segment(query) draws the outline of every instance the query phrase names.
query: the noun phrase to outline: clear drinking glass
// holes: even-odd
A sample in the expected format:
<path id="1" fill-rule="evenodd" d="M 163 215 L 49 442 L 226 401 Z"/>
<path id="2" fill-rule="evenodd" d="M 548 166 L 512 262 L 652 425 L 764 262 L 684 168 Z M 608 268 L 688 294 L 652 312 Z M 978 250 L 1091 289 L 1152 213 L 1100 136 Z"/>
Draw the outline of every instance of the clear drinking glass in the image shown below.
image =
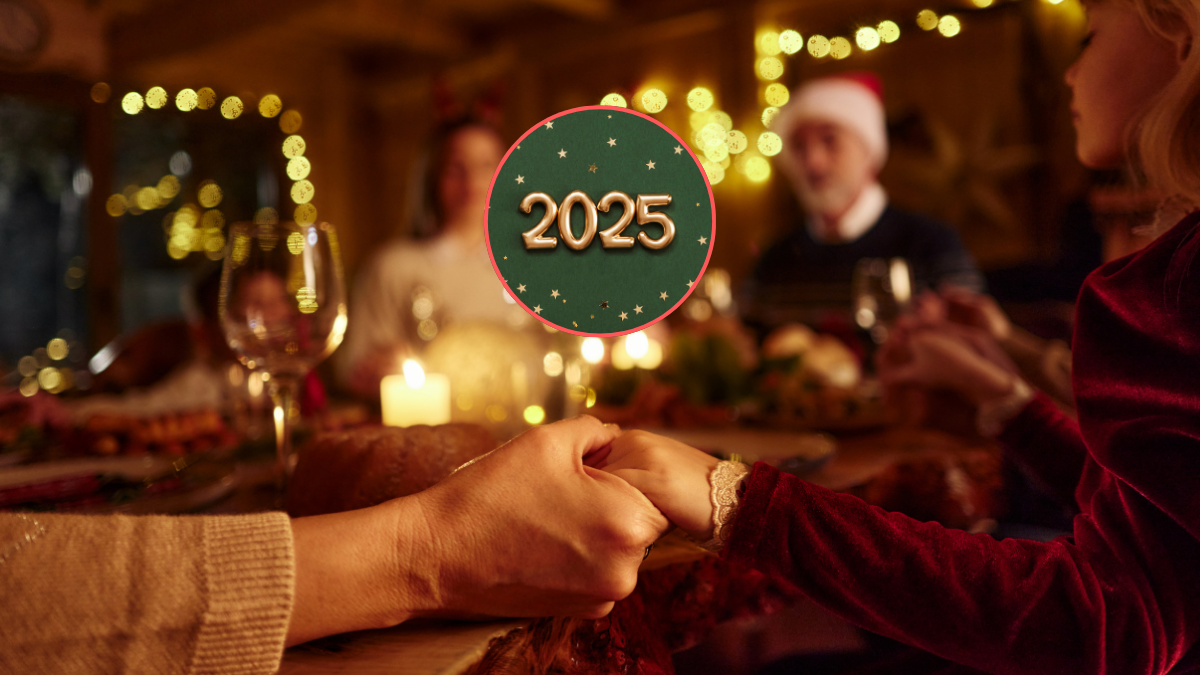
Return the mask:
<path id="1" fill-rule="evenodd" d="M 904 258 L 864 258 L 857 263 L 852 280 L 855 320 L 860 327 L 870 332 L 873 342 L 880 344 L 886 341 L 890 328 L 899 316 L 908 311 L 912 298 L 912 279 L 909 266 Z"/>
<path id="2" fill-rule="evenodd" d="M 221 278 L 219 315 L 229 345 L 246 366 L 269 373 L 268 389 L 274 405 L 277 457 L 276 481 L 282 491 L 295 461 L 291 440 L 291 412 L 300 382 L 313 367 L 334 351 L 342 340 L 348 323 L 342 268 L 336 231 L 332 224 L 260 223 L 243 222 L 232 225 Z"/>

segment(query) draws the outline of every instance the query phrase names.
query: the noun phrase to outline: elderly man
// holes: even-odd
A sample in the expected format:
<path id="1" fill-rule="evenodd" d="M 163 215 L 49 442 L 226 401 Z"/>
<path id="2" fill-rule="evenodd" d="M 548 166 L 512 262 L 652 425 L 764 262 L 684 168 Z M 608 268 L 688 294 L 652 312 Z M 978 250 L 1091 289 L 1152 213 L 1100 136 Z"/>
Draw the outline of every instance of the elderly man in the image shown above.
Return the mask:
<path id="1" fill-rule="evenodd" d="M 872 73 L 854 73 L 816 79 L 800 87 L 777 117 L 774 127 L 785 141 L 780 163 L 808 215 L 805 222 L 793 228 L 783 240 L 771 247 L 758 263 L 745 290 L 746 320 L 764 331 L 789 321 L 820 325 L 833 319 L 844 325 L 852 318 L 852 278 L 858 261 L 868 258 L 905 258 L 912 275 L 912 293 L 952 286 L 974 291 L 983 290 L 982 276 L 954 230 L 934 220 L 892 208 L 876 177 L 887 159 L 888 145 L 880 79 Z"/>

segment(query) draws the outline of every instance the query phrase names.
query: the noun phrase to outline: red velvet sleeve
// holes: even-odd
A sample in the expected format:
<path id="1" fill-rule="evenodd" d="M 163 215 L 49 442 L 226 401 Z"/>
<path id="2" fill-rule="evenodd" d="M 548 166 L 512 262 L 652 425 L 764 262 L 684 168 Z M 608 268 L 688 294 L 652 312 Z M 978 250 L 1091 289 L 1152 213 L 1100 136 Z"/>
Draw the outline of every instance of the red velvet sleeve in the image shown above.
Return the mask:
<path id="1" fill-rule="evenodd" d="M 1087 451 L 1078 424 L 1059 410 L 1047 395 L 1040 393 L 1015 417 L 1008 422 L 998 438 L 1010 453 L 1035 474 L 1063 504 L 1076 507 L 1075 492 L 1079 483 Z"/>
<path id="2" fill-rule="evenodd" d="M 1108 482 L 1105 508 L 1115 512 L 1099 518 L 1126 523 L 1126 531 L 1105 530 L 1077 517 L 1075 538 L 1064 537 L 1049 543 L 1012 539 L 1000 541 L 887 512 L 848 495 L 831 492 L 759 463 L 752 473 L 724 555 L 729 561 L 748 565 L 793 585 L 827 609 L 860 626 L 966 666 L 1001 674 L 1164 673 L 1189 660 L 1185 654 L 1200 638 L 1197 604 L 1200 599 L 1200 545 L 1131 490 Z M 1091 462 L 1087 471 L 1102 477 L 1104 471 Z"/>

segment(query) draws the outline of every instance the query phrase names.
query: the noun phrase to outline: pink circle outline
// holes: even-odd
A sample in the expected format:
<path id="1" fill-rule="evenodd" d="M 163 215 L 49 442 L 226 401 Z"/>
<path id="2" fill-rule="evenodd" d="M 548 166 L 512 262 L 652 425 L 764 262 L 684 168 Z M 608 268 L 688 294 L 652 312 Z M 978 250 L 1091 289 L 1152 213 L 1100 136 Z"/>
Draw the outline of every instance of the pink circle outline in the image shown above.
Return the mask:
<path id="1" fill-rule="evenodd" d="M 695 289 L 705 272 L 710 261 L 715 242 L 716 224 L 715 201 L 713 196 L 711 184 L 698 158 L 689 146 L 673 130 L 649 115 L 627 108 L 615 106 L 582 106 L 560 112 L 546 118 L 531 127 L 511 145 L 498 166 L 490 183 L 487 197 L 488 207 L 485 217 L 485 234 L 489 256 L 494 271 L 511 298 L 531 316 L 546 325 L 563 332 L 586 337 L 617 337 L 643 330 L 666 318 L 680 307 Z M 498 268 L 491 245 L 489 224 L 492 193 L 497 179 L 509 157 L 525 138 L 548 122 L 572 113 L 589 110 L 611 110 L 639 116 L 652 122 L 673 136 L 687 152 L 699 170 L 709 196 L 711 223 L 707 254 L 700 272 L 687 292 L 666 312 L 649 322 L 625 331 L 609 333 L 593 333 L 565 328 L 542 317 L 529 308 L 508 285 Z"/>

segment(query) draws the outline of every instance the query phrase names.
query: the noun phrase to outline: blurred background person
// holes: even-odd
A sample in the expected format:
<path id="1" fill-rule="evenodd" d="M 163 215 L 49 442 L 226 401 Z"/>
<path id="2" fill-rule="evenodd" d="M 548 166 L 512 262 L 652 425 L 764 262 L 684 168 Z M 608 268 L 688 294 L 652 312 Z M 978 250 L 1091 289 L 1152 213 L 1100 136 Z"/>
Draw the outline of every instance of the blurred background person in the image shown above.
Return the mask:
<path id="1" fill-rule="evenodd" d="M 855 72 L 812 80 L 797 89 L 772 125 L 783 139 L 780 165 L 808 216 L 759 259 L 743 290 L 747 322 L 763 332 L 792 321 L 815 326 L 852 323 L 853 309 L 852 283 L 858 261 L 868 258 L 905 258 L 912 276 L 914 293 L 950 286 L 980 292 L 985 284 L 975 262 L 953 229 L 929 218 L 893 208 L 877 178 L 888 157 L 888 142 L 881 80 L 872 72 Z"/>
<path id="2" fill-rule="evenodd" d="M 432 136 L 427 167 L 418 191 L 422 206 L 416 209 L 418 240 L 396 240 L 382 249 L 367 265 L 357 281 L 351 305 L 351 321 L 346 342 L 339 351 L 339 376 L 344 386 L 363 398 L 378 398 L 381 378 L 398 370 L 403 359 L 417 351 L 416 346 L 434 338 L 447 321 L 472 320 L 503 322 L 523 312 L 509 299 L 492 266 L 485 245 L 486 202 L 493 174 L 505 152 L 505 144 L 494 127 L 476 118 L 463 118 L 443 124 Z"/>

